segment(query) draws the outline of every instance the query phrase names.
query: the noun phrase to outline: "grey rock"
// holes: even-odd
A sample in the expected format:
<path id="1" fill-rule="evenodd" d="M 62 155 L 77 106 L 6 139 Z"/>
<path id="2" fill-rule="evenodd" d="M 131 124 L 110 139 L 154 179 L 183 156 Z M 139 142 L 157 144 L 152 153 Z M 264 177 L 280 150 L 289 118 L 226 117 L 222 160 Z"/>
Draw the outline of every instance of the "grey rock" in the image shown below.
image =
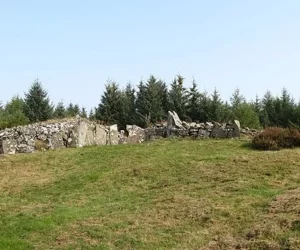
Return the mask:
<path id="1" fill-rule="evenodd" d="M 135 125 L 126 125 L 126 131 L 128 132 L 127 143 L 130 144 L 134 144 L 143 142 L 145 139 L 145 133 L 144 129 L 141 128 Z"/>
<path id="2" fill-rule="evenodd" d="M 117 145 L 119 141 L 118 136 L 119 138 L 118 133 L 118 128 L 117 124 L 110 126 L 109 129 L 109 143 L 107 144 L 112 145 Z"/>

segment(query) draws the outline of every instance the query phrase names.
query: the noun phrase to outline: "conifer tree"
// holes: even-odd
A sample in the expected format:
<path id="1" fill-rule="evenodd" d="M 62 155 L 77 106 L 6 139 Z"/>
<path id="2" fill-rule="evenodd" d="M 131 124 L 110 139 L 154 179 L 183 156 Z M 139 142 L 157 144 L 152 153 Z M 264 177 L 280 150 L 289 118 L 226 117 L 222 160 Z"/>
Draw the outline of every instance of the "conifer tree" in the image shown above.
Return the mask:
<path id="1" fill-rule="evenodd" d="M 210 105 L 209 112 L 210 110 L 209 117 L 211 121 L 214 121 L 221 122 L 222 118 L 222 112 L 221 114 L 223 102 L 222 101 L 220 97 L 220 96 L 219 92 L 215 88 L 213 93 L 211 97 Z"/>
<path id="2" fill-rule="evenodd" d="M 60 101 L 55 108 L 54 113 L 54 118 L 60 118 L 58 119 L 65 118 L 67 115 L 66 110 L 62 101 Z"/>
<path id="3" fill-rule="evenodd" d="M 188 94 L 187 113 L 188 118 L 189 118 L 193 121 L 200 121 L 201 119 L 200 115 L 201 116 L 200 112 L 201 112 L 200 102 L 201 94 L 199 93 L 195 79 L 193 79 L 192 86 L 189 90 Z"/>
<path id="4" fill-rule="evenodd" d="M 180 75 L 178 75 L 173 81 L 171 85 L 171 88 L 169 92 L 170 106 L 171 110 L 176 112 L 181 119 L 185 120 L 187 116 L 186 117 L 186 113 L 188 98 L 187 91 L 184 87 L 183 84 L 184 78 Z"/>
<path id="5" fill-rule="evenodd" d="M 121 93 L 116 82 L 110 81 L 108 81 L 105 87 L 105 90 L 101 98 L 101 101 L 96 110 L 96 119 L 100 120 L 108 124 L 113 124 L 118 123 L 121 109 Z"/>
<path id="6" fill-rule="evenodd" d="M 85 108 L 83 106 L 80 112 L 80 116 L 83 118 L 87 118 L 87 113 Z"/>
<path id="7" fill-rule="evenodd" d="M 53 114 L 53 107 L 50 103 L 50 99 L 49 99 L 47 91 L 43 88 L 41 82 L 38 81 L 40 80 L 35 80 L 31 86 L 28 92 L 29 93 L 25 93 L 25 100 L 24 111 L 27 117 L 29 118 L 30 122 L 38 122 L 47 120 L 51 118 Z"/>

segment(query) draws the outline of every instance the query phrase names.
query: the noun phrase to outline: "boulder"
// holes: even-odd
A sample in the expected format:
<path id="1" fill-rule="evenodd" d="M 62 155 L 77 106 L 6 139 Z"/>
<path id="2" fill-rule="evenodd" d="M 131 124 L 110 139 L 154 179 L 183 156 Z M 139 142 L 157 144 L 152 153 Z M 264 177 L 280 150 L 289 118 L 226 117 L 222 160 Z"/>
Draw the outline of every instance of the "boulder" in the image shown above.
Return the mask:
<path id="1" fill-rule="evenodd" d="M 145 133 L 144 129 L 141 128 L 135 125 L 126 125 L 126 131 L 128 132 L 127 143 L 130 144 L 134 144 L 143 142 L 145 139 Z"/>
<path id="2" fill-rule="evenodd" d="M 228 136 L 228 132 L 225 125 L 222 125 L 218 123 L 215 123 L 213 128 L 211 132 L 211 137 L 214 138 L 227 138 Z"/>

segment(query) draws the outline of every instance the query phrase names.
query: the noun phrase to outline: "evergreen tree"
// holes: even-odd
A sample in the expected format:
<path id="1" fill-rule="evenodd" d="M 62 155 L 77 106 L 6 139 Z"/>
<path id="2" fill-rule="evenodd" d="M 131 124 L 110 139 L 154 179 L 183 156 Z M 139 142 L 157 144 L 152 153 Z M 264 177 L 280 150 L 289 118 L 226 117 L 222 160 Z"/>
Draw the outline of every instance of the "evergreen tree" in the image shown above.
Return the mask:
<path id="1" fill-rule="evenodd" d="M 210 120 L 211 120 L 210 113 L 210 104 L 211 102 L 210 97 L 209 97 L 207 92 L 205 90 L 204 93 L 200 94 L 200 100 L 199 107 L 200 105 L 199 117 L 199 121 L 202 122 L 206 122 Z"/>
<path id="2" fill-rule="evenodd" d="M 278 126 L 278 122 L 277 115 L 275 109 L 275 100 L 270 91 L 267 91 L 262 100 L 262 107 L 263 107 L 261 119 L 262 119 L 262 126 L 265 128 L 271 126 Z"/>
<path id="3" fill-rule="evenodd" d="M 125 89 L 121 93 L 121 108 L 119 118 L 119 125 L 121 129 L 125 129 L 127 124 L 135 124 L 136 119 L 135 102 L 135 91 L 132 87 L 130 83 L 128 83 Z"/>
<path id="4" fill-rule="evenodd" d="M 145 127 L 148 121 L 147 119 L 148 112 L 146 94 L 146 86 L 143 81 L 140 81 L 138 88 L 136 102 L 136 112 L 137 116 L 136 120 L 136 124 L 142 127 Z"/>
<path id="5" fill-rule="evenodd" d="M 25 100 L 24 111 L 27 117 L 29 118 L 30 122 L 38 122 L 47 120 L 51 118 L 53 114 L 53 107 L 50 103 L 50 99 L 49 99 L 47 91 L 43 89 L 41 82 L 38 81 L 40 80 L 35 80 L 29 89 L 28 93 L 25 93 Z"/>
<path id="6" fill-rule="evenodd" d="M 148 80 L 146 84 L 146 105 L 148 120 L 152 123 L 159 121 L 164 117 L 163 98 L 162 88 L 163 84 L 162 82 L 158 80 L 152 75 Z"/>
<path id="7" fill-rule="evenodd" d="M 181 119 L 185 120 L 187 116 L 186 117 L 186 112 L 188 99 L 187 90 L 184 88 L 183 83 L 184 79 L 182 76 L 178 75 L 174 80 L 171 85 L 171 89 L 169 93 L 170 105 L 171 110 L 176 112 Z"/>
<path id="8" fill-rule="evenodd" d="M 118 123 L 121 109 L 121 93 L 116 82 L 108 81 L 105 87 L 105 91 L 101 97 L 101 101 L 96 110 L 96 119 L 103 121 L 108 124 L 114 124 Z"/>
<path id="9" fill-rule="evenodd" d="M 245 98 L 240 93 L 240 91 L 238 87 L 234 92 L 231 98 L 230 97 L 231 105 L 233 112 L 234 113 L 236 109 L 238 109 L 241 104 L 245 102 Z"/>
<path id="10" fill-rule="evenodd" d="M 210 107 L 209 112 L 210 110 L 209 117 L 211 121 L 214 121 L 221 122 L 222 120 L 222 107 L 223 103 L 220 97 L 220 96 L 219 92 L 215 89 L 213 93 L 211 98 Z"/>
<path id="11" fill-rule="evenodd" d="M 198 121 L 201 119 L 200 114 L 201 116 L 200 111 L 201 110 L 200 103 L 201 95 L 198 90 L 197 87 L 196 81 L 193 78 L 192 86 L 189 90 L 188 94 L 187 113 L 188 118 L 192 120 L 193 121 Z"/>
<path id="12" fill-rule="evenodd" d="M 80 112 L 80 116 L 83 118 L 87 118 L 87 113 L 85 108 L 83 106 Z"/>
<path id="13" fill-rule="evenodd" d="M 66 110 L 62 101 L 58 103 L 54 111 L 54 118 L 60 118 L 58 119 L 65 118 L 67 115 Z"/>
<path id="14" fill-rule="evenodd" d="M 161 120 L 166 118 L 169 104 L 168 101 L 167 89 L 166 84 L 152 75 L 148 79 L 146 84 L 141 81 L 138 87 L 136 106 L 137 120 L 137 124 L 143 127 L 150 123 L 154 123 Z"/>
<path id="15" fill-rule="evenodd" d="M 97 119 L 95 117 L 95 113 L 93 109 L 91 109 L 89 113 L 89 120 L 93 121 L 93 120 Z"/>
<path id="16" fill-rule="evenodd" d="M 78 104 L 75 104 L 75 105 L 72 103 L 70 103 L 67 108 L 66 111 L 68 117 L 75 117 L 76 115 L 80 115 L 80 109 Z"/>
<path id="17" fill-rule="evenodd" d="M 24 101 L 18 96 L 14 96 L 5 106 L 0 108 L 0 129 L 8 128 L 17 126 L 21 125 L 25 125 L 29 123 L 29 120 L 24 113 Z"/>

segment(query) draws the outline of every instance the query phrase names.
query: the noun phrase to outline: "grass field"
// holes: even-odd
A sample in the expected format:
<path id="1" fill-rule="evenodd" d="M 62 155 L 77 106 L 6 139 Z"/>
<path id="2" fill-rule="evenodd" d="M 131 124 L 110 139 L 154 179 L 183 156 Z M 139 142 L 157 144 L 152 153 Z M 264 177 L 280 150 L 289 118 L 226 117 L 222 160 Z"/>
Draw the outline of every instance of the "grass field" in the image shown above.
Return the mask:
<path id="1" fill-rule="evenodd" d="M 0 249 L 300 249 L 300 149 L 284 150 L 276 152 L 263 152 L 252 150 L 244 140 L 205 140 L 201 141 L 181 140 L 163 140 L 146 144 L 93 147 L 46 152 L 24 155 L 4 156 L 0 157 Z"/>

